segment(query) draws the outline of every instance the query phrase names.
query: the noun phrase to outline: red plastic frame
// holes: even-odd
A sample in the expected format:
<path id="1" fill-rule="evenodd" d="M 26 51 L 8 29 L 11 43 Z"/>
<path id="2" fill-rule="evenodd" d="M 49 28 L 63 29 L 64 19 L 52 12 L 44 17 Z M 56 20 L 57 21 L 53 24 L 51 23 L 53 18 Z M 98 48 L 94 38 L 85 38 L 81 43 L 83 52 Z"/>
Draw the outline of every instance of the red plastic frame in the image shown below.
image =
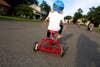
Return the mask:
<path id="1" fill-rule="evenodd" d="M 43 38 L 39 44 L 37 48 L 37 50 L 40 50 L 53 53 L 60 54 L 61 52 L 61 50 L 60 41 L 55 39 L 49 38 Z M 47 30 L 50 32 L 56 34 L 57 32 L 58 31 Z M 52 46 L 54 42 L 56 46 L 57 45 L 56 49 L 55 47 L 54 49 Z M 50 43 L 46 46 L 42 45 L 46 42 Z"/>

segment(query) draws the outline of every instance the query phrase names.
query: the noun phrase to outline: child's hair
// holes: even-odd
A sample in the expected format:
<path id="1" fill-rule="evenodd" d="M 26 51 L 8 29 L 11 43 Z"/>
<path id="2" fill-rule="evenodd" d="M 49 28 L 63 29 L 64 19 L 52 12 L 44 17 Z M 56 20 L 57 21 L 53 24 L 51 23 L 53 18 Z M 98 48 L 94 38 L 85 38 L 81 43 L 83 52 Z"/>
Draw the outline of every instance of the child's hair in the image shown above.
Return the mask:
<path id="1" fill-rule="evenodd" d="M 49 11 L 53 13 L 55 11 L 53 10 Z"/>
<path id="2" fill-rule="evenodd" d="M 54 2 L 53 5 L 53 10 L 59 12 L 61 12 L 64 8 L 64 3 L 62 1 L 58 0 Z"/>

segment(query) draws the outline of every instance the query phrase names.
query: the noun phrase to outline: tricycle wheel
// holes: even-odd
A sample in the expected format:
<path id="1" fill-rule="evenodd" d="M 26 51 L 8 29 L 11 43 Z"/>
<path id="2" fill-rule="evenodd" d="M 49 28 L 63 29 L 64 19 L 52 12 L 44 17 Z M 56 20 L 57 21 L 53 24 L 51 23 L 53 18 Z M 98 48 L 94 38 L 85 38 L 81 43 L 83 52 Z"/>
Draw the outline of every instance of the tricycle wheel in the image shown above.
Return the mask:
<path id="1" fill-rule="evenodd" d="M 61 47 L 61 51 L 60 56 L 63 57 L 64 55 L 64 51 Z"/>
<path id="2" fill-rule="evenodd" d="M 39 44 L 37 43 L 39 42 L 35 42 L 34 51 L 37 51 L 37 48 Z"/>

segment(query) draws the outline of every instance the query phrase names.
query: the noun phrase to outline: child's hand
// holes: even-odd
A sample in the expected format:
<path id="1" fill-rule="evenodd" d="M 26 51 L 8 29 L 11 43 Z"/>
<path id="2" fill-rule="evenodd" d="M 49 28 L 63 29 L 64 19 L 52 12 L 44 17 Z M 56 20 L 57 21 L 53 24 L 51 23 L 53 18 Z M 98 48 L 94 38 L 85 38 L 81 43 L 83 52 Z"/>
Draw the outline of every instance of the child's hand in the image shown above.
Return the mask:
<path id="1" fill-rule="evenodd" d="M 42 23 L 43 26 L 46 26 L 47 21 L 49 18 L 50 17 L 46 17 L 46 18 Z"/>
<path id="2" fill-rule="evenodd" d="M 42 26 L 46 26 L 46 22 L 44 20 L 42 23 Z"/>

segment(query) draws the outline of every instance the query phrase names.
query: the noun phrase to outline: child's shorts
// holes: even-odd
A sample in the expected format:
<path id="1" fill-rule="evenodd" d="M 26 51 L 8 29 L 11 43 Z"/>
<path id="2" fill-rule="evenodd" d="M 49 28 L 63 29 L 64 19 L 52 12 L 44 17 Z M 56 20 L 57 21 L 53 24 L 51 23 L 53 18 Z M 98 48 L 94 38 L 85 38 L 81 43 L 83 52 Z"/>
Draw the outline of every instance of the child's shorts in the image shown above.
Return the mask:
<path id="1" fill-rule="evenodd" d="M 50 38 L 51 34 L 53 37 L 57 32 L 58 31 L 48 30 L 47 33 L 47 38 Z"/>

